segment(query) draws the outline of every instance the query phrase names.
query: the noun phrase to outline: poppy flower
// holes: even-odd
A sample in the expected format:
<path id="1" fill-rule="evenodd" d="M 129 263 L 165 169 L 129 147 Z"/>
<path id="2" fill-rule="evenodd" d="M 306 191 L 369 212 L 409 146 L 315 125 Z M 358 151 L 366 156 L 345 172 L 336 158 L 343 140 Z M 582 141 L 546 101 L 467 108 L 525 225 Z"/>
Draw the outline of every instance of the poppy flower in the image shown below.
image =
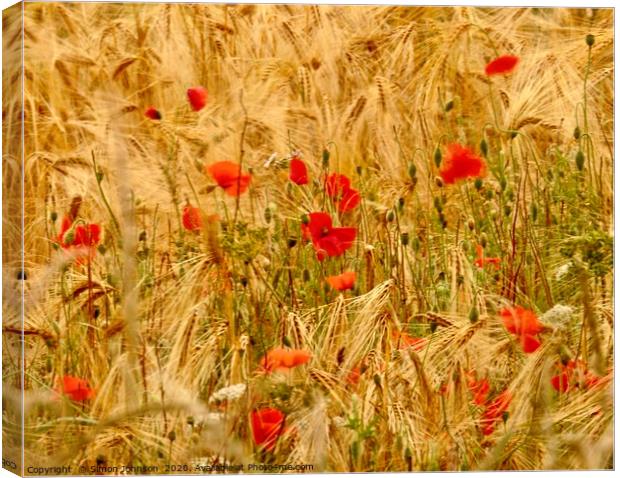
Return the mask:
<path id="1" fill-rule="evenodd" d="M 305 239 L 311 239 L 317 255 L 317 259 L 321 261 L 328 257 L 333 257 L 341 255 L 352 246 L 356 236 L 357 230 L 352 227 L 333 227 L 331 218 L 328 213 L 320 212 L 309 213 L 309 222 L 306 224 L 302 224 L 302 233 Z"/>
<path id="2" fill-rule="evenodd" d="M 586 389 L 590 389 L 600 384 L 603 379 L 587 370 L 587 366 L 582 360 L 569 360 L 566 365 L 560 364 L 556 365 L 559 373 L 551 378 L 551 384 L 556 391 L 560 393 L 567 393 L 570 389 L 579 388 L 583 385 Z"/>
<path id="3" fill-rule="evenodd" d="M 61 229 L 55 241 L 64 249 L 77 256 L 80 262 L 86 257 L 90 260 L 95 256 L 96 250 L 95 246 L 101 241 L 101 227 L 97 224 L 81 224 L 74 226 L 73 222 L 69 216 L 65 216 L 61 224 Z"/>
<path id="4" fill-rule="evenodd" d="M 356 273 L 353 271 L 347 271 L 339 275 L 327 277 L 326 280 L 333 288 L 339 291 L 351 290 L 354 286 L 356 278 Z"/>
<path id="5" fill-rule="evenodd" d="M 482 430 L 484 435 L 490 435 L 494 430 L 495 422 L 503 417 L 503 415 L 508 409 L 512 400 L 512 395 L 508 390 L 504 390 L 503 392 L 496 396 L 494 400 L 488 404 L 481 417 Z"/>
<path id="6" fill-rule="evenodd" d="M 303 185 L 308 184 L 308 173 L 307 168 L 304 162 L 295 155 L 290 162 L 290 173 L 289 177 L 292 182 L 298 185 Z"/>
<path id="7" fill-rule="evenodd" d="M 355 366 L 357 367 L 352 368 L 348 374 L 347 373 L 346 382 L 352 385 L 357 385 L 359 382 L 361 375 L 361 370 L 359 366 Z"/>
<path id="8" fill-rule="evenodd" d="M 238 196 L 246 191 L 251 180 L 251 174 L 242 174 L 240 165 L 230 161 L 219 161 L 207 167 L 207 170 L 211 177 L 216 181 L 219 186 L 223 188 L 228 195 L 233 196 Z"/>
<path id="9" fill-rule="evenodd" d="M 72 400 L 78 402 L 86 401 L 94 396 L 94 392 L 90 387 L 87 381 L 83 379 L 72 376 L 65 376 L 61 378 L 60 392 L 68 397 Z"/>
<path id="10" fill-rule="evenodd" d="M 542 344 L 534 337 L 544 330 L 544 326 L 541 324 L 533 311 L 518 306 L 514 308 L 505 308 L 500 311 L 504 325 L 508 332 L 516 336 L 520 341 L 523 349 L 525 353 L 532 353 Z"/>
<path id="11" fill-rule="evenodd" d="M 520 59 L 516 56 L 510 55 L 503 55 L 496 58 L 487 64 L 485 68 L 485 72 L 487 76 L 509 73 L 513 71 Z"/>
<path id="12" fill-rule="evenodd" d="M 426 344 L 426 339 L 422 338 L 411 337 L 408 333 L 403 332 L 393 331 L 392 337 L 398 344 L 399 351 L 411 347 L 416 351 L 421 351 L 425 348 Z"/>
<path id="13" fill-rule="evenodd" d="M 361 198 L 359 191 L 351 187 L 350 179 L 344 175 L 335 173 L 333 173 L 326 178 L 325 185 L 326 194 L 331 197 L 334 202 L 337 202 L 339 212 L 347 212 L 353 210 L 359 205 Z"/>
<path id="14" fill-rule="evenodd" d="M 182 217 L 182 222 L 185 229 L 192 232 L 200 230 L 202 226 L 202 221 L 200 209 L 190 205 L 184 206 Z"/>
<path id="15" fill-rule="evenodd" d="M 270 451 L 273 449 L 278 438 L 284 431 L 285 416 L 280 410 L 272 408 L 264 408 L 259 410 L 255 410 L 251 412 L 251 425 L 253 438 L 256 445 Z"/>
<path id="16" fill-rule="evenodd" d="M 159 120 L 163 119 L 161 114 L 155 107 L 151 106 L 145 110 L 145 116 L 150 119 L 155 120 Z"/>
<path id="17" fill-rule="evenodd" d="M 473 264 L 479 268 L 483 269 L 486 264 L 490 264 L 494 265 L 496 269 L 500 270 L 500 258 L 494 257 L 496 258 L 490 258 L 484 257 L 484 249 L 479 243 L 476 247 L 476 258 Z"/>
<path id="18" fill-rule="evenodd" d="M 188 99 L 191 106 L 194 111 L 199 111 L 204 108 L 207 102 L 208 93 L 205 87 L 200 86 L 196 86 L 188 89 L 187 94 Z"/>
<path id="19" fill-rule="evenodd" d="M 482 177 L 485 173 L 486 166 L 482 158 L 475 154 L 473 150 L 467 147 L 457 144 L 449 144 L 447 147 L 447 153 L 439 173 L 445 184 L 452 184 L 459 180 L 470 178 Z"/>
<path id="20" fill-rule="evenodd" d="M 486 402 L 490 389 L 490 385 L 487 378 L 485 378 L 478 380 L 476 379 L 475 374 L 469 374 L 469 379 L 467 384 L 470 391 L 473 395 L 473 399 L 474 403 L 478 405 L 482 405 Z"/>
<path id="21" fill-rule="evenodd" d="M 260 362 L 263 368 L 268 372 L 274 371 L 285 372 L 297 366 L 307 363 L 311 359 L 311 354 L 307 351 L 296 349 L 285 349 L 280 347 L 269 350 Z"/>

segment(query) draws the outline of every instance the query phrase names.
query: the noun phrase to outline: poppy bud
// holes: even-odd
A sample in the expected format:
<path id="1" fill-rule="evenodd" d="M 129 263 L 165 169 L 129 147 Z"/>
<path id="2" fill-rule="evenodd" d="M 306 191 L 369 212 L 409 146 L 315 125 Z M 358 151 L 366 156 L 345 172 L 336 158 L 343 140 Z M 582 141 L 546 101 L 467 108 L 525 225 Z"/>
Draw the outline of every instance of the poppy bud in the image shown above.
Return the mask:
<path id="1" fill-rule="evenodd" d="M 373 380 L 374 382 L 377 387 L 381 387 L 381 379 L 379 375 L 377 374 L 376 373 L 373 377 Z"/>
<path id="2" fill-rule="evenodd" d="M 322 163 L 324 168 L 328 168 L 329 165 L 330 153 L 327 149 L 324 149 L 322 155 Z"/>
<path id="3" fill-rule="evenodd" d="M 101 244 L 97 247 L 98 252 L 102 255 L 104 255 L 106 251 L 105 245 Z"/>
<path id="4" fill-rule="evenodd" d="M 580 150 L 576 154 L 575 158 L 575 162 L 578 170 L 581 171 L 583 170 L 585 159 L 584 153 Z"/>
<path id="5" fill-rule="evenodd" d="M 474 324 L 475 323 L 478 321 L 479 317 L 479 313 L 476 307 L 474 305 L 470 311 L 468 318 L 469 318 L 470 323 Z"/>
<path id="6" fill-rule="evenodd" d="M 507 186 L 507 182 L 505 177 L 503 175 L 500 179 L 499 184 L 502 192 L 503 191 L 505 190 Z"/>
<path id="7" fill-rule="evenodd" d="M 96 306 L 93 312 L 93 315 L 96 320 L 100 315 L 101 311 L 99 307 L 97 306 Z"/>
<path id="8" fill-rule="evenodd" d="M 400 240 L 401 238 L 401 244 L 406 247 L 409 243 L 409 233 L 407 232 L 402 232 L 401 235 Z"/>
<path id="9" fill-rule="evenodd" d="M 64 244 L 66 245 L 70 245 L 73 243 L 74 237 L 74 232 L 70 230 L 64 236 Z"/>
<path id="10" fill-rule="evenodd" d="M 96 179 L 98 183 L 101 183 L 102 179 L 103 181 L 104 174 L 101 169 L 97 169 L 96 174 Z"/>
<path id="11" fill-rule="evenodd" d="M 488 145 L 485 139 L 483 138 L 480 143 L 480 149 L 483 155 L 486 157 L 488 153 Z"/>
<path id="12" fill-rule="evenodd" d="M 360 443 L 359 441 L 355 441 L 351 443 L 350 448 L 350 452 L 352 461 L 357 461 L 360 451 Z"/>
<path id="13" fill-rule="evenodd" d="M 430 329 L 431 333 L 433 333 L 437 330 L 438 326 L 438 323 L 435 321 L 434 321 L 430 323 Z"/>
<path id="14" fill-rule="evenodd" d="M 54 222 L 57 220 L 58 216 L 57 212 L 53 211 L 55 212 L 51 212 L 50 217 L 51 221 Z"/>
<path id="15" fill-rule="evenodd" d="M 571 358 L 569 351 L 567 350 L 565 346 L 562 346 L 560 350 L 560 358 L 562 365 L 566 366 L 569 362 Z"/>
<path id="16" fill-rule="evenodd" d="M 417 179 L 416 178 L 417 169 L 415 165 L 416 164 L 410 163 L 408 167 L 408 171 L 409 177 L 413 180 Z"/>
<path id="17" fill-rule="evenodd" d="M 475 185 L 476 190 L 480 191 L 483 185 L 483 182 L 481 178 L 476 178 L 474 182 L 474 187 Z"/>
<path id="18" fill-rule="evenodd" d="M 301 217 L 301 220 L 302 224 L 307 225 L 309 224 L 310 220 L 308 215 L 307 214 L 303 214 Z"/>
<path id="19" fill-rule="evenodd" d="M 594 35 L 590 34 L 589 34 L 585 36 L 585 41 L 588 46 L 591 47 L 593 46 L 595 42 L 595 38 Z"/>
<path id="20" fill-rule="evenodd" d="M 297 238 L 294 236 L 289 236 L 287 243 L 287 244 L 289 248 L 293 248 L 297 243 Z"/>
<path id="21" fill-rule="evenodd" d="M 248 280 L 246 276 L 241 276 L 240 278 L 240 282 L 243 287 L 246 287 L 248 283 Z"/>
<path id="22" fill-rule="evenodd" d="M 146 241 L 147 239 L 147 235 L 146 231 L 141 231 L 138 238 L 140 242 Z"/>
<path id="23" fill-rule="evenodd" d="M 362 175 L 363 171 L 363 170 L 362 166 L 356 166 L 356 173 L 360 176 Z"/>
<path id="24" fill-rule="evenodd" d="M 509 417 L 509 413 L 506 411 L 505 410 L 502 414 L 502 420 L 504 424 L 506 423 Z"/>
<path id="25" fill-rule="evenodd" d="M 412 452 L 410 448 L 408 447 L 407 446 L 404 453 L 405 459 L 410 460 L 412 457 Z"/>
<path id="26" fill-rule="evenodd" d="M 538 215 L 538 208 L 536 204 L 537 203 L 532 203 L 531 207 L 531 211 L 532 221 L 535 222 L 536 222 Z"/>
<path id="27" fill-rule="evenodd" d="M 386 220 L 389 222 L 393 222 L 395 218 L 394 210 L 390 209 L 387 214 L 386 216 Z"/>
<path id="28" fill-rule="evenodd" d="M 487 245 L 488 241 L 486 233 L 482 233 L 480 236 L 480 244 L 484 249 Z"/>
<path id="29" fill-rule="evenodd" d="M 439 168 L 440 164 L 441 164 L 442 156 L 441 150 L 438 148 L 437 147 L 434 153 L 434 162 L 437 168 Z"/>
<path id="30" fill-rule="evenodd" d="M 435 183 L 437 187 L 443 187 L 444 183 L 441 177 L 437 176 L 435 179 Z"/>
<path id="31" fill-rule="evenodd" d="M 471 218 L 470 218 L 467 223 L 468 228 L 472 231 L 475 229 L 475 221 Z"/>
<path id="32" fill-rule="evenodd" d="M 398 206 L 399 212 L 402 212 L 403 209 L 405 204 L 405 198 L 403 197 L 399 197 L 398 202 Z"/>
<path id="33" fill-rule="evenodd" d="M 581 136 L 581 131 L 579 127 L 580 126 L 576 126 L 573 133 L 573 136 L 575 140 L 579 140 Z"/>
<path id="34" fill-rule="evenodd" d="M 173 430 L 171 430 L 168 434 L 167 436 L 170 441 L 173 442 L 176 440 L 176 432 Z"/>
<path id="35" fill-rule="evenodd" d="M 448 112 L 452 110 L 454 106 L 454 102 L 453 100 L 449 100 L 446 104 L 445 107 L 445 111 Z"/>
<path id="36" fill-rule="evenodd" d="M 304 269 L 302 273 L 302 278 L 304 282 L 308 282 L 310 279 L 310 273 L 308 269 Z"/>
<path id="37" fill-rule="evenodd" d="M 292 344 L 289 338 L 285 335 L 282 340 L 283 345 L 287 347 L 292 347 Z"/>
<path id="38" fill-rule="evenodd" d="M 507 203 L 504 207 L 504 212 L 505 216 L 510 216 L 510 215 L 512 211 L 511 206 L 508 204 Z"/>
<path id="39" fill-rule="evenodd" d="M 270 207 L 269 206 L 265 208 L 264 213 L 264 218 L 267 223 L 270 223 L 272 218 L 272 212 Z"/>

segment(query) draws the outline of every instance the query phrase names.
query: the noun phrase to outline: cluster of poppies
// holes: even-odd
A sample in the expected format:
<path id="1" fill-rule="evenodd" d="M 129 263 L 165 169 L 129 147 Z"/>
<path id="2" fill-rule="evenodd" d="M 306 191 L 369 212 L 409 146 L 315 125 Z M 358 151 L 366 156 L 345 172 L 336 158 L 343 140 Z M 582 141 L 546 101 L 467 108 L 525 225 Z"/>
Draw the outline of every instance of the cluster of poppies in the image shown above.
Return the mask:
<path id="1" fill-rule="evenodd" d="M 535 313 L 532 311 L 519 306 L 512 308 L 505 308 L 500 311 L 504 326 L 509 333 L 513 334 L 520 344 L 525 353 L 531 353 L 537 350 L 541 344 L 537 337 L 540 333 L 544 331 L 544 325 L 540 323 Z"/>
<path id="2" fill-rule="evenodd" d="M 565 393 L 573 389 L 584 387 L 588 389 L 595 387 L 600 384 L 602 379 L 588 370 L 587 366 L 582 360 L 570 360 L 565 364 L 561 363 L 557 365 L 558 373 L 551 378 L 551 383 L 554 389 L 561 393 Z"/>

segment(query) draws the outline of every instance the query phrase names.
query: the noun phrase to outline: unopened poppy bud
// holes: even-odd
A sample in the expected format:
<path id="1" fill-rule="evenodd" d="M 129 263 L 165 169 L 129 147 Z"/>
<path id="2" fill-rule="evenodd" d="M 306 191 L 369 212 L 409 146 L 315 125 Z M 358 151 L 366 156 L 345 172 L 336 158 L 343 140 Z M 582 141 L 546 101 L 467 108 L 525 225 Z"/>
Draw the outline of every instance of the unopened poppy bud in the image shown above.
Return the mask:
<path id="1" fill-rule="evenodd" d="M 573 136 L 575 140 L 579 140 L 581 136 L 581 131 L 579 127 L 580 126 L 576 126 L 573 133 Z"/>
<path id="2" fill-rule="evenodd" d="M 474 324 L 475 323 L 477 322 L 479 318 L 479 314 L 478 309 L 474 306 L 470 311 L 468 318 L 469 318 L 470 323 Z"/>
<path id="3" fill-rule="evenodd" d="M 309 224 L 310 220 L 308 215 L 307 214 L 303 214 L 301 217 L 301 220 L 302 224 L 307 225 Z"/>
<path id="4" fill-rule="evenodd" d="M 593 46 L 595 42 L 595 38 L 594 35 L 590 34 L 589 34 L 585 36 L 585 41 L 588 46 L 591 47 Z"/>
<path id="5" fill-rule="evenodd" d="M 97 169 L 96 174 L 96 179 L 98 183 L 101 183 L 102 179 L 103 181 L 104 174 L 101 169 Z"/>
<path id="6" fill-rule="evenodd" d="M 537 221 L 538 213 L 538 208 L 536 204 L 537 203 L 532 203 L 531 208 L 531 213 L 532 221 L 535 222 Z"/>
<path id="7" fill-rule="evenodd" d="M 302 278 L 304 282 L 308 282 L 310 279 L 310 273 L 308 269 L 304 269 L 302 273 Z"/>
<path id="8" fill-rule="evenodd" d="M 505 410 L 502 414 L 502 420 L 504 424 L 506 423 L 509 417 L 509 413 L 506 411 Z"/>
<path id="9" fill-rule="evenodd" d="M 499 184 L 502 192 L 503 191 L 505 190 L 507 186 L 507 182 L 505 177 L 503 175 L 500 179 Z"/>
<path id="10" fill-rule="evenodd" d="M 433 333 L 437 330 L 438 326 L 438 323 L 435 321 L 434 321 L 430 323 L 430 329 L 431 333 Z"/>
<path id="11" fill-rule="evenodd" d="M 408 167 L 408 171 L 409 177 L 413 180 L 417 179 L 416 178 L 417 169 L 415 165 L 416 164 L 410 163 Z"/>
<path id="12" fill-rule="evenodd" d="M 449 100 L 445 105 L 445 111 L 448 112 L 452 110 L 454 106 L 454 102 L 453 100 Z"/>
<path id="13" fill-rule="evenodd" d="M 486 233 L 482 233 L 480 236 L 480 245 L 484 248 L 487 246 L 488 240 Z"/>
<path id="14" fill-rule="evenodd" d="M 469 220 L 468 218 L 467 225 L 471 232 L 472 231 L 475 229 L 475 222 L 471 217 Z"/>
<path id="15" fill-rule="evenodd" d="M 326 168 L 329 166 L 330 152 L 326 149 L 324 149 L 322 155 L 322 163 L 324 168 Z"/>
<path id="16" fill-rule="evenodd" d="M 506 216 L 510 216 L 512 209 L 510 205 L 508 204 L 507 203 L 504 207 L 504 215 Z"/>
<path id="17" fill-rule="evenodd" d="M 363 170 L 362 166 L 356 166 L 356 173 L 360 176 L 362 175 L 363 171 Z"/>
<path id="18" fill-rule="evenodd" d="M 283 345 L 287 347 L 292 347 L 292 344 L 288 336 L 285 335 L 282 340 Z"/>
<path id="19" fill-rule="evenodd" d="M 583 170 L 585 159 L 584 153 L 580 150 L 576 154 L 575 158 L 575 162 L 578 170 L 581 171 Z"/>
<path id="20" fill-rule="evenodd" d="M 379 375 L 377 374 L 376 373 L 373 377 L 373 380 L 374 382 L 377 387 L 381 387 L 381 379 Z"/>
<path id="21" fill-rule="evenodd" d="M 246 287 L 248 283 L 248 278 L 245 276 L 241 276 L 240 279 L 240 284 L 244 287 Z"/>
<path id="22" fill-rule="evenodd" d="M 435 176 L 435 183 L 437 187 L 443 187 L 444 183 L 441 177 L 437 176 L 436 178 Z"/>
<path id="23" fill-rule="evenodd" d="M 485 195 L 486 199 L 491 200 L 493 198 L 494 192 L 492 189 L 487 189 L 485 193 Z"/>
<path id="24" fill-rule="evenodd" d="M 57 220 L 58 216 L 57 212 L 53 211 L 55 212 L 51 212 L 50 217 L 51 221 L 54 222 Z"/>
<path id="25" fill-rule="evenodd" d="M 393 222 L 395 218 L 395 214 L 393 210 L 391 208 L 386 215 L 386 220 L 389 222 Z"/>
<path id="26" fill-rule="evenodd" d="M 438 166 L 438 169 L 441 163 L 442 157 L 442 155 L 441 150 L 438 148 L 437 147 L 434 153 L 434 162 L 437 168 Z"/>
<path id="27" fill-rule="evenodd" d="M 407 232 L 403 232 L 400 237 L 401 241 L 401 244 L 406 247 L 409 243 L 409 233 Z"/>
<path id="28" fill-rule="evenodd" d="M 480 149 L 483 155 L 486 157 L 488 153 L 488 146 L 487 141 L 483 138 L 480 143 Z"/>
<path id="29" fill-rule="evenodd" d="M 412 452 L 410 448 L 408 447 L 407 446 L 404 453 L 405 459 L 410 460 L 412 457 Z"/>
<path id="30" fill-rule="evenodd" d="M 398 202 L 398 206 L 399 212 L 402 212 L 403 209 L 405 204 L 405 198 L 403 197 L 399 197 Z"/>
<path id="31" fill-rule="evenodd" d="M 294 248 L 297 243 L 297 238 L 294 236 L 289 236 L 288 241 L 287 239 L 287 244 L 289 248 Z"/>
<path id="32" fill-rule="evenodd" d="M 72 231 L 68 231 L 64 236 L 63 240 L 64 244 L 69 245 L 70 245 L 73 243 L 74 237 L 74 232 Z"/>
<path id="33" fill-rule="evenodd" d="M 272 216 L 272 212 L 270 207 L 266 207 L 264 211 L 264 217 L 266 222 L 269 223 L 271 222 Z"/>
<path id="34" fill-rule="evenodd" d="M 173 430 L 171 430 L 168 434 L 168 439 L 172 442 L 176 440 L 176 432 Z"/>
<path id="35" fill-rule="evenodd" d="M 512 188 L 508 188 L 506 191 L 506 197 L 508 201 L 513 201 L 514 199 L 514 191 Z"/>
<path id="36" fill-rule="evenodd" d="M 481 178 L 476 178 L 474 182 L 474 186 L 478 191 L 482 188 L 483 184 L 483 182 Z"/>
<path id="37" fill-rule="evenodd" d="M 100 244 L 97 248 L 98 252 L 102 255 L 104 255 L 106 252 L 106 247 L 102 244 Z"/>
<path id="38" fill-rule="evenodd" d="M 146 231 L 141 231 L 138 238 L 140 242 L 146 241 L 147 239 L 147 235 Z"/>
<path id="39" fill-rule="evenodd" d="M 565 346 L 562 346 L 560 350 L 560 357 L 561 363 L 565 366 L 568 364 L 571 359 L 571 357 L 570 353 Z"/>

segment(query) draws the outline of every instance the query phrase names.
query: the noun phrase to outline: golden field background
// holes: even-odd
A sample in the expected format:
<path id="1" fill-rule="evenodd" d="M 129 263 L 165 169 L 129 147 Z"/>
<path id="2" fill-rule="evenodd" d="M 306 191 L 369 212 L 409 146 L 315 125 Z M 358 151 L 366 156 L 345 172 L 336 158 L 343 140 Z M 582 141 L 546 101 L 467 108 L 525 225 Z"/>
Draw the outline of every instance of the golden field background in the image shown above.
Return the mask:
<path id="1" fill-rule="evenodd" d="M 25 281 L 17 281 L 19 238 L 20 153 L 10 141 L 18 130 L 19 100 L 4 93 L 3 204 L 5 438 L 17 432 L 17 403 L 9 386 L 19 387 L 16 339 L 18 288 L 25 287 L 26 462 L 41 465 L 150 465 L 265 461 L 314 464 L 314 471 L 367 471 L 610 468 L 613 449 L 613 325 L 611 256 L 613 185 L 613 10 L 598 9 L 479 8 L 26 3 L 24 23 L 24 69 Z M 355 178 L 365 200 L 351 222 L 361 227 L 357 246 L 346 266 L 358 270 L 359 286 L 353 295 L 323 292 L 319 269 L 307 244 L 287 253 L 286 238 L 298 233 L 301 215 L 318 208 L 308 195 L 297 195 L 289 183 L 287 166 L 263 167 L 269 157 L 300 150 L 313 178 L 321 176 L 323 149 L 331 151 L 330 168 Z M 253 232 L 231 245 L 227 233 L 214 225 L 197 238 L 181 234 L 177 215 L 188 199 L 207 215 L 235 210 L 235 201 L 213 191 L 204 166 L 220 160 L 240 160 L 253 172 L 251 191 L 239 199 L 240 219 Z M 489 145 L 488 164 L 504 164 L 507 184 L 490 174 L 483 187 L 492 194 L 472 200 L 473 187 L 438 187 L 432 154 L 448 140 L 476 147 L 484 137 Z M 103 225 L 105 253 L 98 255 L 91 270 L 68 265 L 52 244 L 61 219 L 76 196 L 82 197 L 80 217 Z M 548 322 L 541 350 L 523 355 L 503 331 L 497 308 L 515 302 L 543 314 L 559 303 L 574 308 L 568 326 Z M 481 436 L 463 377 L 469 369 L 488 375 L 496 392 L 508 386 L 514 397 L 506 423 L 490 437 Z M 281 407 L 295 432 L 266 457 L 252 449 L 247 413 L 258 405 Z M 604 387 L 555 395 L 548 382 L 559 355 L 579 356 L 604 379 Z M 284 378 L 261 376 L 254 371 L 265 349 L 285 342 L 312 352 L 312 361 Z M 97 391 L 87 406 L 54 399 L 54 380 L 66 373 L 86 378 Z M 503 263 L 497 277 L 476 271 L 470 258 L 483 233 Z M 425 351 L 405 354 L 389 344 L 392 332 L 406 327 L 431 339 Z M 510 76 L 486 78 L 483 68 L 496 52 L 519 55 L 520 63 Z M 249 391 L 223 411 L 208 401 L 216 389 L 245 382 Z M 197 84 L 209 90 L 207 107 L 196 114 L 188 107 L 184 92 Z M 3 48 L 15 48 L 20 28 L 4 17 Z M 346 373 L 363 359 L 369 365 L 356 389 L 346 384 Z M 436 222 L 435 200 L 443 197 L 447 229 Z M 17 86 L 19 70 L 3 67 L 4 84 Z M 583 172 L 577 171 L 572 160 L 582 146 L 588 158 Z M 154 123 L 143 116 L 150 104 L 160 109 L 164 120 Z M 400 247 L 402 232 L 407 232 L 418 249 Z M 397 224 L 386 219 L 402 197 Z M 584 40 L 588 33 L 596 38 L 590 52 Z M 437 392 L 444 383 L 451 383 L 448 397 Z M 408 173 L 411 163 L 417 171 L 415 184 Z M 299 300 L 287 296 L 293 283 Z M 98 318 L 85 317 L 96 305 Z M 556 273 L 568 262 L 570 274 Z M 577 124 L 586 137 L 574 138 Z M 100 191 L 95 170 L 103 175 Z"/>

